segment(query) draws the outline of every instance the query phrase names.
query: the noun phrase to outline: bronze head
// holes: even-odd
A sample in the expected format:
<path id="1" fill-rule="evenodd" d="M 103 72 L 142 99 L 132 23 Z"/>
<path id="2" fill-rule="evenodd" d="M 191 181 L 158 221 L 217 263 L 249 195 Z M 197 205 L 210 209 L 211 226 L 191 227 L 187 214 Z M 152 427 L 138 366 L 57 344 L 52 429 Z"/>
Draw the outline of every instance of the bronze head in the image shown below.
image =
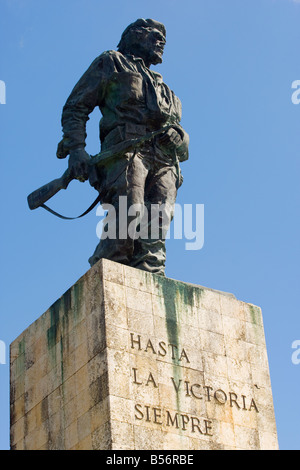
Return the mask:
<path id="1" fill-rule="evenodd" d="M 138 19 L 127 27 L 122 34 L 121 39 L 118 45 L 118 50 L 124 54 L 130 54 L 143 59 L 148 68 L 152 63 L 154 65 L 162 62 L 162 57 L 166 40 L 166 30 L 163 24 L 151 19 Z"/>

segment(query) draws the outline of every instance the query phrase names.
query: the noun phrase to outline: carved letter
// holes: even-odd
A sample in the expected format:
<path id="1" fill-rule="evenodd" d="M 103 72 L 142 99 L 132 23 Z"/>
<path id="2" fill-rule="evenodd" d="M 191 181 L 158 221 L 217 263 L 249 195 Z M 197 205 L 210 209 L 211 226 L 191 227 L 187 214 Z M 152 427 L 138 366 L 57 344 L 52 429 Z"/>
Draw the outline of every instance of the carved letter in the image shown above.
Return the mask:
<path id="1" fill-rule="evenodd" d="M 186 415 L 181 414 L 183 415 L 181 415 L 182 419 L 182 430 L 186 430 L 186 425 L 187 425 L 189 421 L 189 417 Z"/>
<path id="2" fill-rule="evenodd" d="M 134 379 L 133 383 L 138 384 L 136 385 L 141 385 L 142 383 L 143 382 L 138 382 L 137 379 L 137 370 L 136 368 L 132 368 L 132 369 L 134 373 Z"/>
<path id="3" fill-rule="evenodd" d="M 251 399 L 250 408 L 249 406 L 249 410 L 250 412 L 253 406 L 258 414 L 259 413 L 258 409 L 254 400 L 255 399 Z"/>
<path id="4" fill-rule="evenodd" d="M 186 360 L 189 364 L 190 362 L 186 353 L 184 349 L 182 349 L 181 355 L 179 359 L 180 362 L 182 359 L 182 357 L 185 357 Z"/>
<path id="5" fill-rule="evenodd" d="M 174 420 L 173 421 L 169 411 L 167 409 L 167 421 L 166 425 L 169 426 L 171 425 L 169 424 L 170 422 L 173 427 L 175 423 L 176 425 L 177 430 L 179 428 L 178 421 L 178 413 L 175 414 Z"/>
<path id="6" fill-rule="evenodd" d="M 150 418 L 149 413 L 150 406 L 147 406 L 146 404 L 145 409 L 146 407 L 146 412 L 147 416 L 146 421 L 150 422 Z"/>
<path id="7" fill-rule="evenodd" d="M 198 418 L 196 417 L 191 417 L 192 425 L 192 432 L 195 432 L 195 427 L 197 428 L 200 434 L 203 434 L 201 430 L 199 424 L 200 426 L 200 422 Z M 196 425 L 194 422 L 195 420 L 197 423 Z"/>
<path id="8" fill-rule="evenodd" d="M 211 400 L 210 391 L 211 390 L 213 390 L 213 388 L 209 386 L 205 386 L 202 388 L 206 389 L 207 393 L 207 400 L 209 401 Z"/>
<path id="9" fill-rule="evenodd" d="M 178 383 L 178 385 L 176 385 L 175 380 L 172 376 L 171 378 L 172 382 L 176 391 L 177 394 L 179 391 L 182 380 L 180 379 Z"/>
<path id="10" fill-rule="evenodd" d="M 129 334 L 131 335 L 131 348 L 134 349 L 135 349 L 135 348 L 134 344 L 138 344 L 138 350 L 141 350 L 141 340 L 140 342 L 141 336 L 139 335 L 137 335 L 138 339 L 136 340 L 133 339 L 134 335 L 133 333 Z"/>
<path id="11" fill-rule="evenodd" d="M 219 403 L 224 404 L 225 404 L 227 400 L 227 396 L 225 392 L 223 390 L 219 389 L 216 392 L 215 390 L 214 397 Z M 223 400 L 220 396 L 221 393 L 223 396 Z M 219 399 L 218 397 L 219 394 Z"/>
<path id="12" fill-rule="evenodd" d="M 233 403 L 235 403 L 238 409 L 240 409 L 240 405 L 238 404 L 236 400 L 237 400 L 237 395 L 235 393 L 231 392 L 229 393 L 230 399 L 230 406 L 233 407 Z M 236 398 L 231 398 L 234 396 Z"/>
<path id="13" fill-rule="evenodd" d="M 213 434 L 210 434 L 209 431 L 210 430 L 213 428 L 211 427 L 212 421 L 204 419 L 205 427 L 205 432 L 204 434 L 209 436 L 213 436 Z"/>
<path id="14" fill-rule="evenodd" d="M 135 417 L 136 419 L 141 420 L 142 420 L 144 416 L 142 412 L 139 408 L 139 407 L 142 408 L 142 405 L 138 404 L 135 405 L 135 409 L 141 416 L 142 417 L 138 417 L 136 414 Z"/>
<path id="15" fill-rule="evenodd" d="M 186 396 L 191 396 L 189 392 L 189 381 L 185 381 L 186 391 Z"/>
<path id="16" fill-rule="evenodd" d="M 162 424 L 162 422 L 161 421 L 157 421 L 158 418 L 161 418 L 161 409 L 159 408 L 155 408 L 154 406 L 153 410 L 154 414 L 154 423 L 158 424 Z"/>
<path id="17" fill-rule="evenodd" d="M 148 348 L 151 348 L 153 353 L 156 354 L 156 352 L 154 348 L 150 339 L 149 339 L 147 344 L 146 347 L 145 352 L 149 351 L 148 350 Z"/>
<path id="18" fill-rule="evenodd" d="M 175 350 L 177 350 L 177 346 L 173 344 L 169 344 L 170 347 L 171 345 L 172 353 L 172 358 L 173 360 L 176 359 L 175 354 Z"/>
<path id="19" fill-rule="evenodd" d="M 247 410 L 246 405 L 246 396 L 244 395 L 242 395 L 243 405 L 243 410 Z"/>
<path id="20" fill-rule="evenodd" d="M 156 389 L 157 387 L 157 386 L 152 374 L 153 373 L 149 373 L 149 375 L 146 385 L 147 387 L 150 381 Z"/>
<path id="21" fill-rule="evenodd" d="M 190 389 L 191 393 L 192 394 L 194 398 L 198 399 L 202 399 L 203 397 L 199 395 L 196 395 L 193 390 L 195 386 L 196 387 L 199 389 L 201 388 L 201 385 L 199 384 L 193 384 Z"/>
<path id="22" fill-rule="evenodd" d="M 163 356 L 165 356 L 167 352 L 165 348 L 166 345 L 165 342 L 161 341 L 160 343 L 159 341 L 159 346 L 162 350 L 164 352 L 160 352 L 160 350 L 158 351 L 158 355 Z"/>

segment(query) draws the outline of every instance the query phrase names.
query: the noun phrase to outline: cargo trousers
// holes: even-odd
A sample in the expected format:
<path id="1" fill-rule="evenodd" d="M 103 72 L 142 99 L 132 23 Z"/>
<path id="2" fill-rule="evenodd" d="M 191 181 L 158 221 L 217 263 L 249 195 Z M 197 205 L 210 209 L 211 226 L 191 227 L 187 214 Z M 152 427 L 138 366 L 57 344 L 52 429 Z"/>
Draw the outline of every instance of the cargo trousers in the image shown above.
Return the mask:
<path id="1" fill-rule="evenodd" d="M 103 207 L 108 209 L 100 241 L 89 261 L 92 267 L 99 259 L 104 258 L 143 270 L 161 275 L 165 275 L 166 248 L 165 243 L 168 230 L 174 214 L 175 204 L 180 178 L 176 164 L 170 156 L 163 155 L 155 146 L 148 143 L 138 150 L 126 154 L 116 162 L 105 169 L 105 177 L 99 177 L 102 181 L 99 187 L 94 183 L 94 187 L 99 190 Z M 107 237 L 107 227 L 109 223 L 114 224 L 116 237 Z"/>

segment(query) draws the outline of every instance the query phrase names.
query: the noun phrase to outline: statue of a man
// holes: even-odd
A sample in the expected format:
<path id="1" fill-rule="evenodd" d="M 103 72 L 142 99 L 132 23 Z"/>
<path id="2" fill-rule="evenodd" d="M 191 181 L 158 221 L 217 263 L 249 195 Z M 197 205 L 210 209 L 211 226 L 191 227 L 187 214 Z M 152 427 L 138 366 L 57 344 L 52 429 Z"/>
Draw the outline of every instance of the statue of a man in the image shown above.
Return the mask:
<path id="1" fill-rule="evenodd" d="M 69 168 L 78 180 L 83 181 L 89 178 L 90 184 L 100 193 L 101 203 L 109 204 L 114 208 L 116 216 L 117 235 L 116 239 L 106 238 L 101 240 L 89 261 L 92 266 L 102 257 L 144 270 L 164 275 L 166 258 L 165 235 L 172 219 L 177 190 L 181 183 L 179 161 L 187 160 L 189 136 L 179 124 L 181 119 L 181 102 L 163 81 L 161 75 L 149 69 L 151 65 L 161 63 L 166 39 L 165 25 L 151 19 L 139 19 L 127 27 L 123 33 L 117 51 L 109 50 L 97 57 L 73 89 L 63 109 L 62 116 L 63 139 L 58 145 L 57 154 L 58 158 L 64 158 L 69 154 Z M 98 169 L 88 173 L 88 164 L 90 157 L 85 150 L 86 123 L 95 107 L 99 107 L 102 114 L 100 125 L 101 151 L 106 150 L 125 140 L 135 139 L 162 130 L 160 134 L 144 142 L 142 146 L 117 158 Z M 150 209 L 152 205 L 164 208 L 163 215 L 155 218 L 159 225 L 158 235 L 154 236 L 151 230 L 151 217 L 149 217 L 147 236 L 140 237 L 136 236 L 119 236 L 121 214 L 119 204 L 120 196 L 126 196 L 127 208 L 136 205 Z M 133 216 L 127 218 L 128 225 L 133 222 Z M 139 226 L 137 221 L 136 232 Z"/>

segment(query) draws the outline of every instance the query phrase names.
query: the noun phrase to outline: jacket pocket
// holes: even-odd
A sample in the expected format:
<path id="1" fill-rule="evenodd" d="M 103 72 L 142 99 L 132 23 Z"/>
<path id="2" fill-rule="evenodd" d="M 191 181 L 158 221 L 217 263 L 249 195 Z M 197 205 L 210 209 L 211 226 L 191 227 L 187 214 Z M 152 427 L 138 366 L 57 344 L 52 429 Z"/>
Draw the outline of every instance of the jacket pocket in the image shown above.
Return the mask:
<path id="1" fill-rule="evenodd" d="M 122 103 L 141 101 L 143 100 L 143 81 L 142 76 L 138 73 L 127 71 L 125 72 L 115 72 L 112 77 L 109 86 L 109 97 L 114 105 L 122 105 Z"/>

